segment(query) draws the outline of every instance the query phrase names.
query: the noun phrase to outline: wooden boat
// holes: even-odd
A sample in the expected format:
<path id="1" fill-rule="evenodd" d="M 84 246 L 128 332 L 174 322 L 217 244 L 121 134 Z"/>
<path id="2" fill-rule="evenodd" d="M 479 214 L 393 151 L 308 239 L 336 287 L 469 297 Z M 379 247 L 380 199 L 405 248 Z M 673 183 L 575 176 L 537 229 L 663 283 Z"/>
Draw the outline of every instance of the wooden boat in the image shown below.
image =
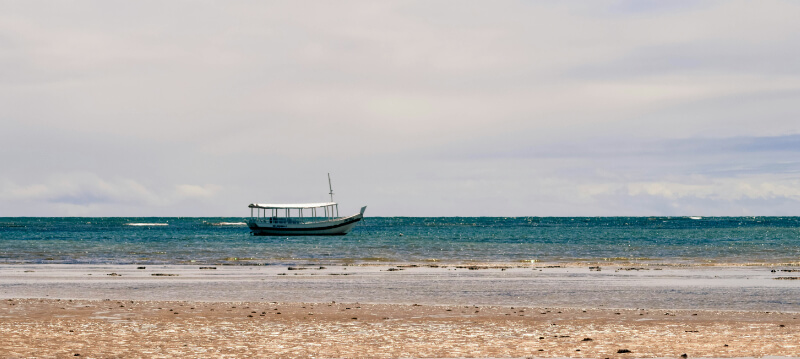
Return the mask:
<path id="1" fill-rule="evenodd" d="M 366 206 L 361 207 L 360 213 L 345 217 L 339 217 L 338 204 L 333 201 L 333 192 L 331 187 L 331 202 L 315 203 L 283 204 L 271 204 L 253 203 L 249 205 L 251 216 L 246 222 L 253 235 L 280 236 L 342 235 L 347 234 L 363 217 Z M 329 188 L 330 186 L 330 174 L 329 176 Z"/>

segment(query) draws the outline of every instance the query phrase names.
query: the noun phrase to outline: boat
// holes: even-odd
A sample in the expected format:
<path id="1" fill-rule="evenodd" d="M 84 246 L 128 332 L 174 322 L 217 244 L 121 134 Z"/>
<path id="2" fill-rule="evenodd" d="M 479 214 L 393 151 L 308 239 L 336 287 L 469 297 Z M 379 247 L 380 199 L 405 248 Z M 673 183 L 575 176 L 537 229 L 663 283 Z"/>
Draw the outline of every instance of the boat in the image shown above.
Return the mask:
<path id="1" fill-rule="evenodd" d="M 276 204 L 252 203 L 248 206 L 251 210 L 251 216 L 246 222 L 253 235 L 262 236 L 302 236 L 345 235 L 363 218 L 366 206 L 361 207 L 360 212 L 346 217 L 339 217 L 338 203 L 333 201 L 333 193 L 329 173 L 328 175 L 331 201 L 318 203 Z"/>

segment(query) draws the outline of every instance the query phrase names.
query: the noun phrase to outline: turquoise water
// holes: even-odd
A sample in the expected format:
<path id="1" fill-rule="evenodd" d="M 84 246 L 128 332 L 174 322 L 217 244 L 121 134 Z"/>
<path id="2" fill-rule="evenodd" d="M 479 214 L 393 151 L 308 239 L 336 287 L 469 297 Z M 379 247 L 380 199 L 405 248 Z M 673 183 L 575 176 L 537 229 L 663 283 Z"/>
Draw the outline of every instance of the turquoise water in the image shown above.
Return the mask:
<path id="1" fill-rule="evenodd" d="M 593 263 L 606 261 L 678 264 L 699 264 L 800 263 L 800 217 L 714 217 L 699 219 L 683 217 L 598 217 L 548 218 L 531 217 L 501 218 L 484 217 L 472 218 L 449 217 L 443 218 L 368 217 L 346 236 L 326 237 L 258 237 L 250 235 L 248 227 L 241 225 L 213 225 L 221 223 L 242 222 L 243 218 L 221 218 L 0 218 L 0 263 L 179 264 L 189 263 L 208 264 L 387 263 L 470 263 L 474 262 L 507 263 L 538 261 L 544 263 Z"/>

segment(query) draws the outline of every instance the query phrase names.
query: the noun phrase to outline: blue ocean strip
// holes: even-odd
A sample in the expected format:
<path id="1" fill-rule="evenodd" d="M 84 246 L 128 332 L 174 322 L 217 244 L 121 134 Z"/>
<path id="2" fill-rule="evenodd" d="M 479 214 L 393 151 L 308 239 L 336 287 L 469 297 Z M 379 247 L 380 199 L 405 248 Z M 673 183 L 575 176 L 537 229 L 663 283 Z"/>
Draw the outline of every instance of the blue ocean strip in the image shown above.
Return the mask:
<path id="1" fill-rule="evenodd" d="M 305 263 L 339 264 L 398 263 L 545 263 L 587 264 L 608 262 L 677 265 L 745 265 L 800 264 L 800 217 L 457 217 L 368 217 L 346 236 L 324 237 L 263 237 L 251 236 L 241 217 L 194 218 L 183 217 L 57 218 L 0 218 L 0 263 L 121 264 L 186 264 L 279 265 Z"/>

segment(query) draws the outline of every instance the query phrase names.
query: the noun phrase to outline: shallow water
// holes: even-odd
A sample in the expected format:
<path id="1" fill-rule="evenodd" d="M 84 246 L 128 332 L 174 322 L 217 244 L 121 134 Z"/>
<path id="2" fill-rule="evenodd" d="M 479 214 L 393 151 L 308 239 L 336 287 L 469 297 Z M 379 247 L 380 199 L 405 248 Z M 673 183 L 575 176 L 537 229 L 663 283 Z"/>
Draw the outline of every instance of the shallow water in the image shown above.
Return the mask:
<path id="1" fill-rule="evenodd" d="M 800 217 L 715 217 L 696 219 L 685 217 L 579 217 L 549 218 L 531 217 L 501 218 L 491 217 L 461 218 L 368 217 L 346 236 L 326 237 L 259 237 L 250 235 L 249 228 L 240 224 L 245 218 L 0 218 L 0 263 L 165 264 L 220 264 L 375 263 L 518 263 L 522 262 L 563 263 L 584 263 L 625 262 L 699 265 L 714 264 L 783 264 L 800 263 Z"/>
<path id="2" fill-rule="evenodd" d="M 425 304 L 434 305 L 491 305 L 541 307 L 684 309 L 780 311 L 800 312 L 800 280 L 774 280 L 796 273 L 774 272 L 764 267 L 725 267 L 657 268 L 632 270 L 609 266 L 599 271 L 583 267 L 557 268 L 516 267 L 508 268 L 469 269 L 465 266 L 429 267 L 361 266 L 315 266 L 293 271 L 285 266 L 216 266 L 205 269 L 192 265 L 87 265 L 16 264 L 0 266 L 0 298 L 103 299 L 216 301 L 340 302 Z M 153 274 L 172 274 L 165 277 Z"/>

